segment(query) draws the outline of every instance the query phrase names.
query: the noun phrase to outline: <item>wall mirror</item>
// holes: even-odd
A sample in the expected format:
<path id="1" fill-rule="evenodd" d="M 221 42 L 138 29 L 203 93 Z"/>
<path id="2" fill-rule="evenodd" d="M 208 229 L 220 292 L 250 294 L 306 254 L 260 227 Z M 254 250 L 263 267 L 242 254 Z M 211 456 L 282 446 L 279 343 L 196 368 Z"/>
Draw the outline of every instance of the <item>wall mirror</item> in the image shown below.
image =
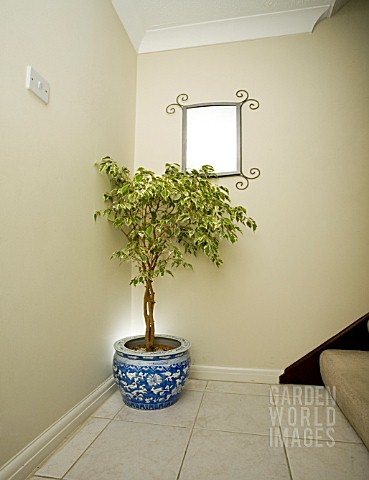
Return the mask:
<path id="1" fill-rule="evenodd" d="M 248 175 L 244 174 L 242 167 L 242 106 L 247 103 L 251 110 L 256 110 L 259 106 L 259 101 L 249 98 L 249 94 L 244 90 L 238 90 L 235 95 L 242 100 L 235 102 L 203 103 L 188 105 L 183 104 L 188 100 L 188 94 L 181 94 L 177 96 L 176 102 L 167 106 L 166 110 L 168 114 L 173 114 L 178 106 L 182 111 L 182 170 L 198 169 L 205 164 L 213 166 L 215 173 L 219 176 L 242 176 L 242 180 L 236 183 L 236 187 L 243 190 L 247 188 L 250 180 L 259 177 L 261 172 L 258 168 L 250 168 Z"/>
<path id="2" fill-rule="evenodd" d="M 236 104 L 200 104 L 186 107 L 183 107 L 182 155 L 183 170 L 199 169 L 204 164 L 212 165 L 218 176 L 237 175 L 240 173 L 240 106 Z"/>

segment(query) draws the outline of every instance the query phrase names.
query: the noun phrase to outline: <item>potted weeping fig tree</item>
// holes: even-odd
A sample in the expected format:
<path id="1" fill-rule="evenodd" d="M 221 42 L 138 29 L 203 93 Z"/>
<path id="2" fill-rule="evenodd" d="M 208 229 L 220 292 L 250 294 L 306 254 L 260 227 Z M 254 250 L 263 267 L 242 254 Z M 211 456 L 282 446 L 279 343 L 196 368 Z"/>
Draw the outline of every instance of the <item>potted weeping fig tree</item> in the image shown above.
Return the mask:
<path id="1" fill-rule="evenodd" d="M 217 266 L 221 266 L 219 247 L 222 239 L 235 243 L 241 230 L 240 225 L 245 225 L 255 232 L 256 224 L 243 206 L 231 206 L 228 189 L 211 181 L 215 176 L 213 168 L 205 165 L 201 169 L 183 173 L 177 164 L 167 164 L 163 174 L 159 175 L 140 167 L 132 177 L 126 167 L 121 167 L 109 157 L 104 157 L 99 164 L 99 172 L 107 175 L 112 189 L 104 194 L 104 200 L 108 205 L 106 209 L 95 212 L 95 219 L 101 215 L 105 216 L 122 235 L 124 242 L 123 249 L 113 252 L 112 257 L 122 262 L 131 262 L 135 267 L 135 274 L 131 281 L 132 285 L 144 284 L 143 314 L 146 326 L 145 334 L 121 339 L 114 343 L 115 353 L 113 367 L 114 375 L 125 403 L 133 408 L 146 409 L 157 409 L 169 406 L 177 401 L 189 372 L 190 362 L 189 349 L 191 344 L 185 339 L 169 335 L 155 335 L 154 308 L 155 304 L 154 279 L 166 275 L 173 275 L 173 270 L 179 267 L 192 268 L 186 257 L 202 252 Z"/>

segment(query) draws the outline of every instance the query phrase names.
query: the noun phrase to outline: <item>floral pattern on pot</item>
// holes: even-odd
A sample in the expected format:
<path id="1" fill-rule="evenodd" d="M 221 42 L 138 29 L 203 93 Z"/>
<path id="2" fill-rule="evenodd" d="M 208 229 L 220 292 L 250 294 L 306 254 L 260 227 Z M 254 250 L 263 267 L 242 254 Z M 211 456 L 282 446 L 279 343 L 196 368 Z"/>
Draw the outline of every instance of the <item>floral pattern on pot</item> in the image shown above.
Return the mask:
<path id="1" fill-rule="evenodd" d="M 114 356 L 113 367 L 113 371 L 116 382 L 121 392 L 124 403 L 130 407 L 138 409 L 150 410 L 166 408 L 172 405 L 178 400 L 189 373 L 191 360 L 188 350 L 190 346 L 189 342 L 183 339 L 178 339 L 184 341 L 186 348 L 183 348 L 183 342 L 180 347 L 166 352 L 157 352 L 148 354 L 147 352 L 136 352 L 121 347 L 124 339 L 115 344 L 116 352 Z"/>

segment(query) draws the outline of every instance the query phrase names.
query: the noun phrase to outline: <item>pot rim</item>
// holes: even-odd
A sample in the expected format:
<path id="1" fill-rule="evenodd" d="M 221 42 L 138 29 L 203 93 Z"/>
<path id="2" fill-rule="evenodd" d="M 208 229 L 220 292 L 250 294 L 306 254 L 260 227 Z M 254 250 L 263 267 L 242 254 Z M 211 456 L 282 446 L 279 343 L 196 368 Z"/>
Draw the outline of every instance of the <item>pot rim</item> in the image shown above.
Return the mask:
<path id="1" fill-rule="evenodd" d="M 142 339 L 146 338 L 142 335 L 139 335 L 124 337 L 118 340 L 114 344 L 114 349 L 119 353 L 131 356 L 136 356 L 148 358 L 164 357 L 181 354 L 189 350 L 191 343 L 187 339 L 180 337 L 172 335 L 166 334 L 155 334 L 155 339 L 163 338 L 176 341 L 180 343 L 178 347 L 167 351 L 149 352 L 138 352 L 134 350 L 130 349 L 125 346 L 129 341 L 138 339 Z"/>

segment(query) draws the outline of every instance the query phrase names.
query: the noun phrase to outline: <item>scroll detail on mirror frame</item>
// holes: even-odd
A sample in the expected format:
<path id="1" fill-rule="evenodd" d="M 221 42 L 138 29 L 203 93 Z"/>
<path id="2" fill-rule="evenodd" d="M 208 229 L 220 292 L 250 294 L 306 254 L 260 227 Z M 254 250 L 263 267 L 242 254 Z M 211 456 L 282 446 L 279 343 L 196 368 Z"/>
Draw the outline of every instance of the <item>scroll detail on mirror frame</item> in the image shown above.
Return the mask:
<path id="1" fill-rule="evenodd" d="M 215 173 L 219 176 L 241 176 L 242 180 L 236 182 L 236 188 L 240 190 L 245 190 L 249 185 L 250 180 L 258 178 L 261 174 L 260 169 L 255 167 L 250 168 L 249 173 L 245 174 L 242 169 L 242 117 L 241 113 L 243 105 L 248 105 L 250 110 L 255 110 L 259 108 L 259 101 L 249 98 L 249 93 L 245 90 L 238 90 L 235 96 L 241 100 L 238 102 L 224 102 L 186 105 L 183 103 L 188 101 L 188 95 L 184 93 L 177 95 L 176 102 L 166 106 L 166 112 L 173 115 L 178 107 L 182 110 L 183 132 L 183 170 L 201 167 L 203 163 L 214 166 Z M 201 157 L 201 149 L 213 149 L 213 156 L 220 155 L 224 155 L 231 159 L 230 166 L 223 169 L 220 165 L 220 156 L 218 162 L 215 158 L 214 162 L 205 161 L 200 164 L 198 159 L 194 157 L 194 150 L 198 150 Z M 206 130 L 198 123 L 188 126 L 188 120 L 193 122 L 193 118 L 202 119 L 199 115 L 193 116 L 194 113 L 202 113 L 204 112 L 217 113 L 225 121 L 229 122 L 229 118 L 232 118 L 232 126 L 220 123 L 214 118 L 208 117 L 209 121 L 205 122 L 212 125 L 213 131 Z M 202 143 L 201 148 L 192 148 L 197 145 L 194 138 L 195 134 L 199 137 L 195 140 Z M 233 125 L 234 131 L 225 137 L 222 133 L 228 131 Z M 223 147 L 228 149 L 228 154 L 224 152 Z M 206 107 L 214 107 L 211 109 L 206 109 Z M 234 108 L 234 116 L 232 111 Z M 201 137 L 201 141 L 197 139 Z"/>

